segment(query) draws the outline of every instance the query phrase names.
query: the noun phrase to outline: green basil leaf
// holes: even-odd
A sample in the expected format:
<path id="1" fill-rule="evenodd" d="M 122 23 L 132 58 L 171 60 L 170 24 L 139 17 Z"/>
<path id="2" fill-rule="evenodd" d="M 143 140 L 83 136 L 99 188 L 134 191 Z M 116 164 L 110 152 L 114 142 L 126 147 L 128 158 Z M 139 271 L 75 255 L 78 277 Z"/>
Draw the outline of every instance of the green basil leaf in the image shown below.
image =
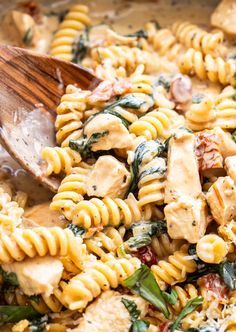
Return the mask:
<path id="1" fill-rule="evenodd" d="M 131 249 L 135 248 L 136 249 L 146 246 L 150 244 L 152 240 L 150 236 L 147 234 L 142 234 L 144 235 L 140 235 L 133 237 L 129 238 L 128 240 L 124 242 L 125 247 L 131 248 Z"/>
<path id="2" fill-rule="evenodd" d="M 124 281 L 124 285 L 135 293 L 139 295 L 151 303 L 162 312 L 165 316 L 167 319 L 169 316 L 169 311 L 167 307 L 161 291 L 157 283 L 153 274 L 149 268 L 145 265 L 142 265 L 136 272 Z"/>
<path id="3" fill-rule="evenodd" d="M 178 294 L 176 290 L 172 288 L 171 287 L 171 291 L 170 293 L 166 292 L 164 292 L 162 293 L 163 297 L 167 303 L 172 304 L 172 305 L 176 304 L 178 298 Z"/>
<path id="4" fill-rule="evenodd" d="M 71 230 L 74 234 L 76 236 L 82 236 L 85 232 L 84 228 L 76 225 L 72 223 L 69 223 L 67 226 L 67 228 Z"/>
<path id="5" fill-rule="evenodd" d="M 150 324 L 148 321 L 142 320 L 138 320 L 136 321 L 132 324 L 131 331 L 134 332 L 147 332 L 148 328 Z"/>
<path id="6" fill-rule="evenodd" d="M 203 300 L 204 299 L 200 296 L 201 297 L 197 297 L 187 302 L 187 303 L 184 307 L 175 321 L 171 326 L 170 329 L 171 332 L 173 332 L 178 328 L 181 321 L 184 317 L 191 313 L 195 310 L 196 310 L 198 306 L 202 304 Z"/>
<path id="7" fill-rule="evenodd" d="M 107 108 L 112 109 L 117 106 L 123 107 L 126 108 L 136 109 L 140 109 L 143 104 L 145 104 L 145 101 L 139 98 L 133 94 L 128 94 L 126 95 L 107 107 Z"/>
<path id="8" fill-rule="evenodd" d="M 33 308 L 34 307 L 28 305 L 26 306 L 3 305 L 2 305 L 0 307 L 0 325 L 3 324 L 10 323 L 14 323 L 24 319 L 31 319 L 41 315 Z"/>
<path id="9" fill-rule="evenodd" d="M 165 76 L 161 75 L 160 75 L 157 80 L 156 82 L 156 86 L 157 85 L 163 86 L 168 92 L 170 89 L 170 82 Z"/>
<path id="10" fill-rule="evenodd" d="M 75 40 L 73 43 L 72 48 L 72 62 L 77 63 L 81 62 L 87 54 L 89 46 L 89 29 L 90 28 L 86 27 L 83 33 L 77 38 Z"/>
<path id="11" fill-rule="evenodd" d="M 220 275 L 223 279 L 224 283 L 228 286 L 230 290 L 235 290 L 236 288 L 236 276 L 235 272 L 236 268 L 236 261 L 232 262 L 228 261 L 226 261 L 220 264 Z"/>
<path id="12" fill-rule="evenodd" d="M 22 42 L 25 43 L 23 44 L 27 46 L 30 45 L 31 42 L 33 37 L 33 32 L 32 28 L 28 28 L 25 33 L 22 39 Z"/>
<path id="13" fill-rule="evenodd" d="M 127 309 L 129 313 L 131 318 L 131 322 L 135 322 L 138 318 L 141 312 L 142 311 L 138 310 L 136 303 L 134 301 L 124 298 L 122 298 L 121 301 L 124 305 L 126 309 Z"/>
<path id="14" fill-rule="evenodd" d="M 129 37 L 143 38 L 147 39 L 148 37 L 148 35 L 146 31 L 141 29 L 142 30 L 139 30 L 135 32 L 130 34 L 127 34 L 124 36 Z"/>
<path id="15" fill-rule="evenodd" d="M 157 237 L 163 234 L 167 233 L 167 228 L 166 221 L 162 220 L 157 220 L 159 221 L 154 221 L 146 222 L 136 223 L 131 226 L 131 229 L 133 233 L 133 236 L 143 235 L 146 234 L 150 236 L 157 236 Z"/>
<path id="16" fill-rule="evenodd" d="M 19 286 L 18 278 L 17 277 L 16 273 L 12 272 L 5 272 L 1 267 L 0 269 L 0 273 L 2 274 L 4 286 Z"/>
<path id="17" fill-rule="evenodd" d="M 29 300 L 33 301 L 38 304 L 40 301 L 40 296 L 38 295 L 30 295 L 32 296 L 28 296 Z"/>
<path id="18" fill-rule="evenodd" d="M 46 326 L 47 326 L 48 320 L 48 316 L 46 315 L 40 318 L 36 319 L 35 319 L 30 322 L 29 332 L 43 332 Z"/>

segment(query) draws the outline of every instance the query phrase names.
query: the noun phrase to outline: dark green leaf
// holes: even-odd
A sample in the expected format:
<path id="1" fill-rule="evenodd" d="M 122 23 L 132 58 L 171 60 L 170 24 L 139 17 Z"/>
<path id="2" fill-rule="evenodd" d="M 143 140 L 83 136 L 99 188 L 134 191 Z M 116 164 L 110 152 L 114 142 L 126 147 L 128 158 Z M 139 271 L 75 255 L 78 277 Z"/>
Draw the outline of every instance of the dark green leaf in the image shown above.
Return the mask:
<path id="1" fill-rule="evenodd" d="M 78 63 L 82 61 L 86 55 L 89 47 L 89 28 L 87 27 L 81 35 L 77 38 L 75 40 L 72 46 L 72 59 L 71 61 L 75 63 Z"/>
<path id="2" fill-rule="evenodd" d="M 139 30 L 133 33 L 125 35 L 125 36 L 130 37 L 144 38 L 147 39 L 148 37 L 148 35 L 146 31 L 141 29 L 142 30 Z"/>
<path id="3" fill-rule="evenodd" d="M 184 317 L 191 313 L 195 310 L 196 310 L 198 306 L 202 304 L 203 300 L 203 298 L 201 297 L 197 297 L 193 299 L 187 302 L 187 303 L 184 307 L 175 321 L 171 326 L 170 329 L 171 332 L 173 332 L 178 328 L 181 321 Z"/>
<path id="4" fill-rule="evenodd" d="M 38 295 L 33 295 L 28 297 L 29 299 L 29 300 L 33 301 L 38 304 L 40 301 L 40 296 Z"/>
<path id="5" fill-rule="evenodd" d="M 40 315 L 39 313 L 35 311 L 33 307 L 29 306 L 23 306 L 5 305 L 7 306 L 2 305 L 1 307 L 0 305 L 0 325 L 3 324 L 10 323 L 14 323 L 24 319 L 31 319 L 36 317 Z"/>
<path id="6" fill-rule="evenodd" d="M 26 46 L 30 45 L 31 42 L 33 37 L 33 32 L 31 28 L 28 28 L 24 35 L 22 40 L 23 42 Z"/>
<path id="7" fill-rule="evenodd" d="M 228 261 L 226 261 L 220 264 L 220 274 L 223 279 L 224 283 L 228 286 L 230 290 L 235 290 L 236 288 L 236 273 L 235 275 L 236 267 L 236 261 L 232 262 Z"/>
<path id="8" fill-rule="evenodd" d="M 48 316 L 46 315 L 42 317 L 37 319 L 32 320 L 30 324 L 29 331 L 30 332 L 40 332 L 44 331 L 44 330 L 47 325 L 48 321 Z"/>
<path id="9" fill-rule="evenodd" d="M 194 104 L 198 104 L 203 100 L 204 96 L 203 94 L 194 94 L 192 97 L 192 103 Z"/>
<path id="10" fill-rule="evenodd" d="M 139 317 L 140 313 L 140 309 L 139 311 L 136 304 L 134 301 L 126 299 L 127 298 L 122 298 L 121 301 L 129 312 L 131 318 L 131 322 L 135 322 Z"/>
<path id="11" fill-rule="evenodd" d="M 162 86 L 168 91 L 169 91 L 170 87 L 170 82 L 165 76 L 161 75 L 160 75 L 157 80 L 157 83 L 155 84 Z"/>
<path id="12" fill-rule="evenodd" d="M 170 293 L 166 292 L 163 292 L 163 296 L 166 302 L 168 302 L 168 303 L 173 305 L 176 304 L 178 298 L 178 294 L 176 290 L 172 288 L 171 287 L 171 291 Z"/>
<path id="13" fill-rule="evenodd" d="M 147 332 L 148 328 L 150 324 L 148 321 L 142 320 L 138 320 L 133 323 L 131 328 L 131 332 Z"/>
<path id="14" fill-rule="evenodd" d="M 110 109 L 106 109 L 101 112 L 100 113 L 113 115 L 119 118 L 124 126 L 127 128 L 129 127 L 131 123 L 127 120 L 119 113 L 114 110 Z"/>
<path id="15" fill-rule="evenodd" d="M 0 273 L 2 274 L 4 286 L 19 286 L 18 278 L 17 277 L 16 273 L 12 272 L 5 272 L 0 266 Z"/>
<path id="16" fill-rule="evenodd" d="M 69 223 L 67 227 L 69 229 L 73 232 L 75 236 L 82 236 L 85 232 L 84 228 L 76 225 L 72 223 Z"/>
<path id="17" fill-rule="evenodd" d="M 235 143 L 236 143 L 236 131 L 235 129 L 232 133 L 232 138 Z"/>
<path id="18" fill-rule="evenodd" d="M 140 109 L 140 108 L 144 103 L 145 105 L 145 101 L 132 94 L 128 94 L 123 97 L 122 96 L 119 100 L 108 106 L 109 109 L 113 108 L 117 106 L 123 107 L 126 108 L 136 109 Z"/>
<path id="19" fill-rule="evenodd" d="M 136 272 L 124 281 L 124 285 L 135 293 L 139 295 L 151 303 L 162 312 L 165 316 L 167 319 L 169 316 L 169 312 L 164 299 L 161 291 L 157 283 L 153 274 L 149 268 L 145 265 L 142 265 Z"/>
<path id="20" fill-rule="evenodd" d="M 168 233 L 167 232 L 167 228 L 166 221 L 162 220 L 157 220 L 159 221 L 154 221 L 138 223 L 133 224 L 131 228 L 134 236 L 146 234 L 150 236 L 156 235 L 154 236 L 159 236 L 162 234 Z"/>
<path id="21" fill-rule="evenodd" d="M 150 244 L 152 239 L 151 238 L 148 234 L 142 234 L 144 235 L 140 235 L 133 237 L 129 238 L 124 244 L 125 248 L 127 247 L 133 249 L 133 248 L 137 249 L 148 245 Z"/>
<path id="22" fill-rule="evenodd" d="M 166 167 L 162 167 L 159 166 L 155 167 L 150 167 L 150 168 L 146 170 L 141 173 L 140 173 L 139 177 L 139 181 L 146 176 L 157 173 L 158 174 L 161 176 L 165 174 L 166 170 Z"/>

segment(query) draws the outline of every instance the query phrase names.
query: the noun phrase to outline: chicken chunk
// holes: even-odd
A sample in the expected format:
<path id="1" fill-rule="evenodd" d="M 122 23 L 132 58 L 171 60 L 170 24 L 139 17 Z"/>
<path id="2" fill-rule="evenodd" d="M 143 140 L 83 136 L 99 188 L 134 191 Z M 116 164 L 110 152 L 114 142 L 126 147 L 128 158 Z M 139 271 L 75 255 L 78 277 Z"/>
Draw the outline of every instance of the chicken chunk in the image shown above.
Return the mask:
<path id="1" fill-rule="evenodd" d="M 59 259 L 54 257 L 48 256 L 43 257 L 31 258 L 23 260 L 25 261 L 10 263 L 12 264 L 2 264 L 2 267 L 5 272 L 14 272 L 17 276 L 18 281 L 23 293 L 29 296 L 33 295 L 44 294 L 48 296 L 52 294 L 55 287 L 57 287 L 62 275 L 63 269 L 63 265 Z"/>
<path id="2" fill-rule="evenodd" d="M 84 133 L 88 139 L 94 134 L 101 133 L 105 134 L 101 137 L 92 145 L 91 150 L 93 151 L 104 150 L 108 150 L 116 148 L 120 149 L 132 147 L 132 141 L 133 137 L 128 130 L 124 125 L 119 117 L 109 114 L 99 114 L 86 124 L 84 128 Z"/>
<path id="3" fill-rule="evenodd" d="M 233 180 L 236 185 L 236 156 L 230 156 L 225 159 L 225 168 L 228 176 L 230 176 Z"/>
<path id="4" fill-rule="evenodd" d="M 88 306 L 83 317 L 80 321 L 78 328 L 74 329 L 73 332 L 130 332 L 131 323 L 130 314 L 121 301 L 123 298 L 134 301 L 141 312 L 140 316 L 141 320 L 146 314 L 148 310 L 148 303 L 140 297 L 133 295 L 123 295 L 117 292 L 113 291 L 105 291 L 97 300 Z"/>
<path id="5" fill-rule="evenodd" d="M 130 182 L 131 177 L 129 172 L 126 168 L 125 165 L 112 156 L 103 156 L 99 157 L 92 170 L 88 179 L 87 184 L 87 192 L 88 196 L 104 197 L 107 196 L 113 198 L 119 197 L 123 198 L 128 189 Z"/>
<path id="6" fill-rule="evenodd" d="M 168 233 L 172 239 L 184 239 L 191 243 L 196 243 L 205 233 L 207 225 L 207 208 L 205 200 L 203 197 L 196 199 L 186 196 L 181 196 L 178 200 L 167 205 L 164 210 L 165 216 L 166 217 Z"/>
<path id="7" fill-rule="evenodd" d="M 217 7 L 211 16 L 211 24 L 214 26 L 223 30 L 227 33 L 232 35 L 236 35 L 236 4 L 235 0 L 223 0 Z"/>
<path id="8" fill-rule="evenodd" d="M 207 201 L 210 207 L 212 215 L 218 224 L 224 225 L 231 220 L 236 217 L 236 187 L 233 180 L 229 175 L 225 177 L 219 177 L 215 183 L 211 186 L 206 196 Z"/>
<path id="9" fill-rule="evenodd" d="M 234 142 L 230 133 L 225 131 L 221 128 L 220 127 L 216 127 L 210 132 L 213 132 L 217 134 L 219 140 L 220 146 L 219 144 L 221 155 L 222 153 L 223 158 L 227 158 L 225 157 L 236 155 L 236 143 Z"/>
<path id="10" fill-rule="evenodd" d="M 187 131 L 179 131 L 171 138 L 170 143 L 168 155 L 167 174 L 167 179 L 165 191 L 165 203 L 170 203 L 174 201 L 179 197 L 184 196 L 188 196 L 194 198 L 196 198 L 202 193 L 200 179 L 198 169 L 198 164 L 197 159 L 195 153 L 195 136 Z"/>

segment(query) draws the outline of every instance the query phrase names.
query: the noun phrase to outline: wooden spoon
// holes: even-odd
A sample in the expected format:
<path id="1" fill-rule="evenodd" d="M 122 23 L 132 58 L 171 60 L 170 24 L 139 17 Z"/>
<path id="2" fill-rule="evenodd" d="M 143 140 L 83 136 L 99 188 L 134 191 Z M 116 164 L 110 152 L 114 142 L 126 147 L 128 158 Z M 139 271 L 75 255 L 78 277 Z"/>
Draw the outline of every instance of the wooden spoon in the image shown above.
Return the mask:
<path id="1" fill-rule="evenodd" d="M 4 45 L 0 45 L 0 142 L 13 158 L 28 172 L 44 185 L 53 191 L 57 190 L 59 184 L 58 179 L 51 177 L 47 177 L 43 174 L 42 163 L 40 155 L 43 147 L 56 145 L 55 139 L 54 124 L 56 113 L 55 111 L 67 84 L 75 84 L 84 89 L 93 89 L 100 81 L 87 70 L 75 64 L 55 58 L 50 56 L 38 54 L 24 49 Z"/>

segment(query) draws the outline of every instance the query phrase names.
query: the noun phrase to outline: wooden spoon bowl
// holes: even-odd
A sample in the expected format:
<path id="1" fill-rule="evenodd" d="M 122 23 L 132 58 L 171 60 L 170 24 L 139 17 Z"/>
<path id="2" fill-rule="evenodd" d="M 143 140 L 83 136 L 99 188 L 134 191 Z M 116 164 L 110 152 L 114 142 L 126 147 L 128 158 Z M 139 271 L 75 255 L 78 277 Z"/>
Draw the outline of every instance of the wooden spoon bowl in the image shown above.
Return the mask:
<path id="1" fill-rule="evenodd" d="M 41 151 L 44 146 L 56 146 L 54 124 L 56 114 L 55 110 L 65 89 L 68 84 L 75 84 L 83 89 L 93 89 L 100 81 L 87 70 L 75 64 L 49 56 L 40 54 L 12 46 L 0 45 L 0 142 L 9 153 L 24 169 L 32 174 L 39 181 L 44 185 L 53 191 L 57 190 L 59 183 L 58 178 L 48 177 L 45 176 L 42 169 Z"/>

